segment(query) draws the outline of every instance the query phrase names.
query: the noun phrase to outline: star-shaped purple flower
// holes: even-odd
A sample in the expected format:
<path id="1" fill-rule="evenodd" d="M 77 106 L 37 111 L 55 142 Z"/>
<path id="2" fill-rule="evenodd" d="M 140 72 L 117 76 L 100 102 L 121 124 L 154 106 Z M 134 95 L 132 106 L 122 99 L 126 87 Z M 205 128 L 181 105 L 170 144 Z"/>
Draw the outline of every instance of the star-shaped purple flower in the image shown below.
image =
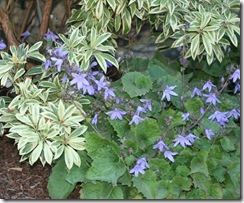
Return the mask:
<path id="1" fill-rule="evenodd" d="M 190 113 L 187 112 L 187 113 L 182 114 L 182 119 L 183 121 L 188 120 L 189 120 Z"/>
<path id="2" fill-rule="evenodd" d="M 172 162 L 174 162 L 174 160 L 173 156 L 179 154 L 177 152 L 165 151 L 164 153 L 164 157 L 167 158 Z"/>
<path id="3" fill-rule="evenodd" d="M 240 80 L 240 69 L 236 69 L 234 73 L 231 75 L 230 79 L 233 79 L 233 82 L 236 82 L 239 78 Z"/>
<path id="4" fill-rule="evenodd" d="M 46 40 L 52 40 L 54 43 L 59 37 L 52 32 L 50 31 L 49 31 L 44 35 Z"/>
<path id="5" fill-rule="evenodd" d="M 187 144 L 188 145 L 190 146 L 191 144 L 189 140 L 185 137 L 181 135 L 177 135 L 179 136 L 177 138 L 172 141 L 175 142 L 174 147 L 175 147 L 179 144 L 181 144 L 182 147 L 185 148 Z"/>
<path id="6" fill-rule="evenodd" d="M 72 73 L 73 79 L 70 83 L 70 85 L 78 84 L 77 85 L 78 90 L 82 89 L 84 85 L 90 86 L 89 85 L 89 83 L 86 79 L 87 74 L 80 74 Z"/>
<path id="7" fill-rule="evenodd" d="M 168 150 L 169 150 L 169 148 L 161 139 L 157 144 L 153 146 L 153 149 L 157 149 L 161 152 L 162 152 L 165 150 L 163 149 Z"/>
<path id="8" fill-rule="evenodd" d="M 134 173 L 135 177 L 138 177 L 139 173 L 144 174 L 145 174 L 145 173 L 144 169 L 146 168 L 140 165 L 135 165 L 134 168 L 129 171 L 129 173 Z"/>
<path id="9" fill-rule="evenodd" d="M 116 108 L 112 111 L 110 111 L 105 114 L 110 115 L 111 115 L 110 119 L 113 120 L 116 118 L 119 118 L 117 119 L 121 120 L 124 118 L 121 116 L 126 114 L 126 112 L 124 111 L 120 111 L 120 110 Z"/>
<path id="10" fill-rule="evenodd" d="M 145 157 L 141 158 L 137 160 L 136 164 L 141 166 L 145 168 L 150 168 Z"/>
<path id="11" fill-rule="evenodd" d="M 192 99 L 195 95 L 196 93 L 198 96 L 202 96 L 201 90 L 200 90 L 196 87 L 195 87 L 191 95 L 191 97 Z"/>
<path id="12" fill-rule="evenodd" d="M 4 44 L 3 40 L 0 40 L 0 50 L 2 50 L 6 48 L 7 47 L 5 43 Z"/>
<path id="13" fill-rule="evenodd" d="M 173 91 L 171 90 L 174 90 L 176 86 L 177 85 L 173 86 L 170 86 L 170 88 L 167 84 L 166 86 L 166 89 L 164 90 L 163 95 L 161 99 L 162 100 L 166 97 L 168 102 L 169 101 L 171 100 L 170 95 L 177 96 L 179 95 Z"/>
<path id="14" fill-rule="evenodd" d="M 212 121 L 214 120 L 221 125 L 225 125 L 225 123 L 227 123 L 229 121 L 227 117 L 227 113 L 229 112 L 225 112 L 215 111 L 214 114 L 211 115 L 207 118 Z"/>
<path id="15" fill-rule="evenodd" d="M 212 103 L 215 107 L 216 106 L 216 102 L 221 103 L 220 99 L 219 101 L 218 99 L 214 93 L 210 93 L 209 95 L 205 94 L 203 94 L 204 97 L 208 97 L 207 98 L 206 102 L 208 103 Z"/>
<path id="16" fill-rule="evenodd" d="M 211 137 L 215 135 L 215 133 L 213 133 L 211 129 L 205 129 L 205 133 L 208 139 L 211 140 Z"/>
<path id="17" fill-rule="evenodd" d="M 190 134 L 185 137 L 185 138 L 191 142 L 193 144 L 195 139 L 198 139 L 199 141 L 200 138 L 191 133 Z"/>
<path id="18" fill-rule="evenodd" d="M 137 126 L 139 123 L 139 122 L 144 120 L 144 119 L 140 117 L 141 116 L 135 114 L 129 124 L 130 125 L 132 125 L 134 122 Z"/>
<path id="19" fill-rule="evenodd" d="M 232 117 L 236 119 L 238 119 L 240 117 L 240 113 L 235 109 L 234 109 L 230 111 L 229 111 L 227 115 L 227 118 Z"/>
<path id="20" fill-rule="evenodd" d="M 211 91 L 212 87 L 216 87 L 215 84 L 214 86 L 210 80 L 206 82 L 203 87 L 203 90 L 208 89 L 209 93 Z"/>
<path id="21" fill-rule="evenodd" d="M 51 60 L 55 62 L 54 66 L 55 65 L 56 65 L 59 73 L 60 71 L 61 73 L 61 67 L 63 63 L 63 60 L 61 59 L 59 59 L 55 57 L 51 57 Z"/>

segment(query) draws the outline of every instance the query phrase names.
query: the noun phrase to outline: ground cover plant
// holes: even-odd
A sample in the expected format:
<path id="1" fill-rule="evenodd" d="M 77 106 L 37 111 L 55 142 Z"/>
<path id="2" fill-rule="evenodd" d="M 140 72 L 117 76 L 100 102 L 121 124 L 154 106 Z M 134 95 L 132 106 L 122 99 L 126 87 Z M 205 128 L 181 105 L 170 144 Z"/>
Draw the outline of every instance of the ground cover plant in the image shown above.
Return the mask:
<path id="1" fill-rule="evenodd" d="M 240 199 L 240 39 L 239 16 L 240 2 L 234 0 L 196 1 L 124 0 L 120 1 L 114 0 L 80 0 L 67 21 L 67 30 L 63 33 L 56 33 L 49 29 L 33 43 L 27 42 L 32 34 L 28 32 L 22 33 L 23 43 L 19 44 L 1 41 L 0 79 L 2 87 L 8 89 L 8 95 L 0 97 L 0 113 L 1 131 L 4 136 L 14 139 L 20 155 L 20 161 L 28 161 L 31 166 L 38 161 L 52 166 L 52 171 L 47 186 L 51 199 L 66 199 L 77 185 L 80 185 L 80 199 Z M 127 57 L 121 60 L 115 56 L 119 48 L 118 39 L 128 41 L 127 49 L 132 46 L 144 25 L 149 25 L 150 29 L 149 35 L 143 39 L 159 46 L 152 58 Z M 165 57 L 162 52 L 169 49 L 175 50 L 179 56 L 174 60 Z"/>

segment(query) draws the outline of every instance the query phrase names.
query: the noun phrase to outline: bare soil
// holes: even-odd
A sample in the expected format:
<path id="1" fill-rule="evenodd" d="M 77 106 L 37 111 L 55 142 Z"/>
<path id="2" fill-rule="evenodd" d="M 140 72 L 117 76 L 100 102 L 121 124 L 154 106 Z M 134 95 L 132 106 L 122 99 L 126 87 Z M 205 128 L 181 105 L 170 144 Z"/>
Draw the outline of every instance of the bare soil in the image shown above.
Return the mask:
<path id="1" fill-rule="evenodd" d="M 13 199 L 50 199 L 47 188 L 48 178 L 51 172 L 51 166 L 47 165 L 43 167 L 39 160 L 32 166 L 29 165 L 28 161 L 20 162 L 19 163 L 20 157 L 18 153 L 17 147 L 12 139 L 10 139 L 5 136 L 0 136 L 0 199 L 4 199 L 8 200 Z M 79 187 L 78 185 L 68 199 L 79 199 Z"/>

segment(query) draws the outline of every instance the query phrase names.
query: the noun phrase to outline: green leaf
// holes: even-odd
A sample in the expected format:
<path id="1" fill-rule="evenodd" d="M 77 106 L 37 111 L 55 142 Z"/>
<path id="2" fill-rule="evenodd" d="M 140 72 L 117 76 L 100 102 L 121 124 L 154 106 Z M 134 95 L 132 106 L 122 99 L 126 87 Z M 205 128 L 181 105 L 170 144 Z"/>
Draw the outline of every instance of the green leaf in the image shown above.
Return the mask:
<path id="1" fill-rule="evenodd" d="M 164 180 L 162 180 L 157 183 L 156 191 L 156 195 L 155 199 L 163 199 L 167 198 L 167 197 L 169 193 L 168 187 L 168 183 Z"/>
<path id="2" fill-rule="evenodd" d="M 225 175 L 227 170 L 223 167 L 221 166 L 217 167 L 214 171 L 213 169 L 213 175 L 216 179 L 218 182 L 223 182 L 225 179 Z"/>
<path id="3" fill-rule="evenodd" d="M 21 69 L 17 71 L 14 77 L 14 81 L 15 81 L 25 73 L 25 69 L 21 68 Z"/>
<path id="4" fill-rule="evenodd" d="M 223 193 L 222 188 L 219 183 L 213 183 L 215 184 L 210 184 L 210 187 L 208 188 L 207 195 L 207 199 L 222 199 Z"/>
<path id="5" fill-rule="evenodd" d="M 96 181 L 96 183 L 87 183 L 82 185 L 82 188 L 80 192 L 80 198 L 83 199 L 123 199 L 123 192 L 121 188 L 116 186 L 114 188 L 111 184 L 104 182 Z"/>
<path id="6" fill-rule="evenodd" d="M 198 34 L 192 39 L 191 43 L 191 47 L 190 48 L 193 60 L 195 60 L 196 56 L 198 55 L 200 42 L 200 34 Z"/>
<path id="7" fill-rule="evenodd" d="M 156 120 L 149 118 L 141 122 L 136 126 L 135 131 L 135 136 L 136 136 L 139 148 L 144 150 L 145 149 L 150 145 L 154 144 L 159 137 L 161 132 L 157 123 Z"/>
<path id="8" fill-rule="evenodd" d="M 201 173 L 205 175 L 207 177 L 209 174 L 207 165 L 206 161 L 208 156 L 208 151 L 204 150 L 202 150 L 198 152 L 197 157 L 193 158 L 191 162 L 191 173 Z"/>
<path id="9" fill-rule="evenodd" d="M 170 184 L 172 188 L 172 193 L 178 195 L 179 195 L 179 194 L 182 190 L 189 191 L 192 184 L 192 183 L 191 179 L 190 179 L 186 177 L 178 176 L 178 175 L 173 178 L 171 183 Z"/>
<path id="10" fill-rule="evenodd" d="M 46 60 L 46 59 L 43 55 L 36 51 L 34 52 L 29 53 L 28 57 L 32 59 L 38 60 L 42 62 L 45 62 Z"/>
<path id="11" fill-rule="evenodd" d="M 117 136 L 120 138 L 121 138 L 125 137 L 127 133 L 130 129 L 130 126 L 128 125 L 128 121 L 124 120 L 126 119 L 122 120 L 114 119 L 115 120 L 108 119 L 109 123 L 113 126 L 114 130 L 117 132 Z"/>
<path id="12" fill-rule="evenodd" d="M 148 199 L 154 199 L 156 196 L 156 191 L 157 185 L 155 173 L 151 171 L 147 170 L 143 175 L 141 174 L 137 176 L 139 177 L 133 177 L 133 179 L 132 180 L 134 185 L 138 190 L 140 192 Z"/>
<path id="13" fill-rule="evenodd" d="M 149 163 L 148 163 L 150 167 L 150 170 L 155 171 L 157 173 L 161 174 L 163 176 L 167 174 L 169 172 L 170 168 L 169 162 L 164 159 L 156 158 L 151 158 L 150 160 L 149 158 Z"/>
<path id="14" fill-rule="evenodd" d="M 65 162 L 63 157 L 58 160 L 56 165 L 52 168 L 52 172 L 50 176 L 49 175 L 48 183 L 47 187 L 49 195 L 52 199 L 65 199 L 68 197 L 75 187 L 75 184 L 70 184 L 70 183 L 66 181 L 66 176 L 67 178 L 68 173 Z"/>
<path id="15" fill-rule="evenodd" d="M 193 180 L 194 188 L 196 188 L 200 189 L 204 191 L 207 191 L 208 186 L 209 188 L 210 183 L 209 179 L 211 178 L 207 177 L 201 173 L 193 173 L 195 174 L 191 174 L 191 176 Z"/>
<path id="16" fill-rule="evenodd" d="M 120 177 L 124 174 L 126 169 L 125 166 L 124 161 L 120 158 L 119 154 L 119 150 L 118 146 L 113 143 L 109 142 L 111 141 L 106 140 L 94 133 L 88 133 L 86 136 L 86 146 L 88 153 L 88 154 L 93 160 L 92 164 L 90 168 L 87 173 L 87 178 L 91 180 L 97 180 L 106 181 L 111 183 L 115 185 L 119 177 Z"/>
<path id="17" fill-rule="evenodd" d="M 70 184 L 74 185 L 79 182 L 85 182 L 86 180 L 85 176 L 87 171 L 88 171 L 89 167 L 89 165 L 85 162 L 89 159 L 84 151 L 79 151 L 78 154 L 81 160 L 81 165 L 80 167 L 76 166 L 74 166 L 69 170 L 67 175 L 66 178 L 66 182 L 67 180 Z"/>
<path id="18" fill-rule="evenodd" d="M 183 165 L 178 165 L 180 166 L 177 166 L 176 170 L 176 174 L 182 176 L 183 177 L 187 177 L 190 173 L 190 169 L 187 167 Z"/>
<path id="19" fill-rule="evenodd" d="M 130 96 L 131 98 L 144 95 L 149 92 L 152 87 L 152 82 L 148 76 L 144 76 L 142 73 L 136 72 L 129 72 L 122 77 L 122 83 L 125 90 Z"/>
<path id="20" fill-rule="evenodd" d="M 208 55 L 211 55 L 213 50 L 212 47 L 210 39 L 207 33 L 204 32 L 202 36 L 202 40 L 206 51 Z"/>
<path id="21" fill-rule="evenodd" d="M 29 53 L 32 52 L 36 51 L 41 47 L 43 42 L 41 41 L 40 41 L 36 43 L 32 46 L 30 48 L 28 51 Z"/>
<path id="22" fill-rule="evenodd" d="M 226 137 L 223 137 L 220 141 L 221 145 L 226 152 L 230 152 L 235 150 L 236 149 L 233 142 L 229 138 L 225 136 Z"/>
<path id="23" fill-rule="evenodd" d="M 34 66 L 28 70 L 25 74 L 25 76 L 38 75 L 43 73 L 43 67 L 41 66 Z"/>
<path id="24" fill-rule="evenodd" d="M 206 192 L 202 190 L 198 189 L 194 189 L 190 191 L 187 193 L 187 199 L 206 199 Z"/>
<path id="25" fill-rule="evenodd" d="M 200 113 L 200 109 L 203 105 L 203 104 L 199 97 L 196 97 L 192 99 L 188 99 L 184 104 L 185 107 L 187 111 L 188 112 L 192 115 L 199 115 Z"/>
<path id="26" fill-rule="evenodd" d="M 122 30 L 123 34 L 127 34 L 129 32 L 131 28 L 132 18 L 131 20 L 131 15 L 128 9 L 126 8 L 124 8 L 123 14 L 121 18 L 122 22 L 122 26 L 123 26 Z"/>

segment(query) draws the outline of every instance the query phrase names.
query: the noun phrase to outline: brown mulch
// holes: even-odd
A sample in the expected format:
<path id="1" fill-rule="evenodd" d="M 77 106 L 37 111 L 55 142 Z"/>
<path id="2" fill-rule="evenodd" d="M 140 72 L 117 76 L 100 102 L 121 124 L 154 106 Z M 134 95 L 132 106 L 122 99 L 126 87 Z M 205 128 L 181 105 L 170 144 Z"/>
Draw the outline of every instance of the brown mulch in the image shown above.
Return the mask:
<path id="1" fill-rule="evenodd" d="M 47 165 L 43 167 L 39 160 L 32 166 L 29 165 L 28 161 L 20 162 L 19 163 L 20 157 L 18 153 L 17 147 L 12 139 L 10 139 L 5 136 L 0 136 L 0 199 L 50 199 L 47 188 L 48 178 L 51 172 L 51 166 Z M 79 199 L 79 188 L 78 185 L 68 199 Z"/>

